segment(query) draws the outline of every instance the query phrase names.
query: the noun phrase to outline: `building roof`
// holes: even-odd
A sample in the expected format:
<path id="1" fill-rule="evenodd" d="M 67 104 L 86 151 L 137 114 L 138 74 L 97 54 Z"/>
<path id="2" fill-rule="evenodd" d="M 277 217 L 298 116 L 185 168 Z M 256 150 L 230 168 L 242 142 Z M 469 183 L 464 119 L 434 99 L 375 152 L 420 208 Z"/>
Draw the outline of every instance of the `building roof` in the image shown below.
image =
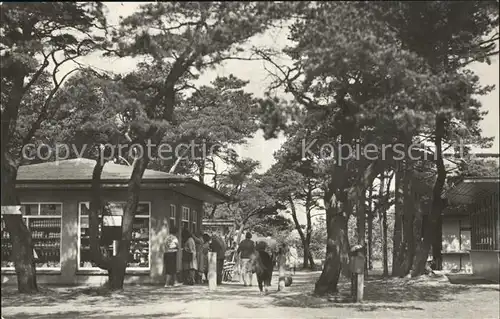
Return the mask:
<path id="1" fill-rule="evenodd" d="M 34 180 L 91 180 L 93 171 L 96 161 L 91 159 L 81 158 L 76 159 L 62 160 L 52 162 L 48 162 L 21 166 L 18 171 L 17 181 Z M 108 161 L 104 166 L 101 178 L 103 180 L 128 180 L 132 172 L 132 167 L 123 165 L 116 164 Z M 143 180 L 154 179 L 162 179 L 181 178 L 188 179 L 189 177 L 152 170 L 146 169 L 143 176 Z"/>
<path id="2" fill-rule="evenodd" d="M 448 201 L 454 204 L 471 204 L 478 200 L 496 192 L 498 193 L 500 184 L 500 177 L 492 176 L 488 176 L 486 177 L 465 177 L 462 181 L 458 182 L 455 186 L 445 193 L 445 197 L 449 200 Z"/>
<path id="3" fill-rule="evenodd" d="M 81 158 L 76 159 L 62 160 L 50 162 L 20 166 L 18 171 L 16 187 L 21 188 L 89 188 L 92 180 L 93 171 L 96 161 L 91 159 Z M 178 192 L 203 201 L 211 203 L 220 203 L 228 201 L 229 197 L 221 192 L 188 176 L 179 175 L 153 170 L 146 169 L 144 173 L 142 181 L 146 188 L 151 187 L 159 189 L 172 189 Z M 133 167 L 107 162 L 104 166 L 101 176 L 101 181 L 104 187 L 126 187 L 132 173 Z"/>

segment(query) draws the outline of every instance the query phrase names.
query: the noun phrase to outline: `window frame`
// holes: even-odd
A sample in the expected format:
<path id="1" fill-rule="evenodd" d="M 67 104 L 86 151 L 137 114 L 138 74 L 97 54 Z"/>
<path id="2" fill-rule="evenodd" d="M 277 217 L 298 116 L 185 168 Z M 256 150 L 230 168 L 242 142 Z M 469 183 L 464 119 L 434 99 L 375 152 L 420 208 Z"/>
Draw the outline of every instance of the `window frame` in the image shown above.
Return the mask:
<path id="1" fill-rule="evenodd" d="M 195 233 L 197 232 L 197 224 L 198 224 L 197 222 L 198 214 L 196 210 L 192 210 L 192 232 Z"/>
<path id="2" fill-rule="evenodd" d="M 78 215 L 77 228 L 78 232 L 77 249 L 77 271 L 99 271 L 103 269 L 96 267 L 80 267 L 81 255 L 81 210 L 82 204 L 86 204 L 90 208 L 90 201 L 79 201 L 78 204 Z M 135 217 L 144 218 L 149 218 L 148 245 L 148 267 L 126 267 L 126 271 L 151 271 L 151 207 L 152 209 L 151 201 L 139 201 L 138 204 L 148 204 L 149 210 L 148 215 L 136 214 Z M 118 204 L 126 204 L 126 201 L 108 201 L 109 203 Z"/>
<path id="3" fill-rule="evenodd" d="M 62 234 L 63 226 L 62 222 L 63 222 L 62 218 L 64 210 L 64 206 L 63 202 L 21 202 L 19 206 L 28 205 L 38 205 L 38 215 L 22 215 L 22 219 L 23 219 L 31 235 L 32 233 L 29 223 L 31 218 L 32 220 L 41 219 L 60 219 L 60 223 L 61 227 L 60 226 L 59 247 L 59 256 L 60 258 L 58 267 L 41 267 L 35 266 L 36 271 L 56 271 L 60 272 L 62 267 Z M 61 205 L 61 215 L 40 215 L 41 205 Z M 15 267 L 0 267 L 0 271 L 8 271 L 15 270 Z M 33 243 L 33 237 L 32 240 Z"/>
<path id="4" fill-rule="evenodd" d="M 169 207 L 170 207 L 169 216 L 169 222 L 172 222 L 173 220 L 173 224 L 170 224 L 169 227 L 175 226 L 176 228 L 177 224 L 177 206 L 174 204 L 170 204 Z M 172 212 L 174 213 L 172 217 Z"/>
<path id="5" fill-rule="evenodd" d="M 183 230 L 185 228 L 183 223 L 187 222 L 188 226 L 187 228 L 189 229 L 190 227 L 191 222 L 190 219 L 191 211 L 190 207 L 185 206 L 181 206 L 181 226 Z M 187 212 L 187 219 L 185 219 L 184 213 Z"/>

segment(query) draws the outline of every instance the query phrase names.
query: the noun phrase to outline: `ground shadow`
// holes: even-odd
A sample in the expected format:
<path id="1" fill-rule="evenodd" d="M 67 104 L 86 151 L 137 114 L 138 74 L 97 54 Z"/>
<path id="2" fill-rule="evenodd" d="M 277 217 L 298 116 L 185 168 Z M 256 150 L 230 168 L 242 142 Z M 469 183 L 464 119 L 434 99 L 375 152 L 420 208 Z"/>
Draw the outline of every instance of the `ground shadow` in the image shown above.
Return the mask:
<path id="1" fill-rule="evenodd" d="M 410 304 L 415 302 L 436 303 L 434 302 L 451 301 L 457 295 L 473 290 L 478 292 L 485 291 L 492 291 L 495 287 L 460 285 L 454 285 L 449 283 L 446 277 L 431 278 L 425 277 L 415 279 L 395 278 L 384 278 L 380 276 L 368 276 L 365 281 L 364 304 L 358 304 L 352 303 L 350 295 L 350 283 L 344 281 L 338 284 L 340 293 L 333 298 L 319 297 L 313 294 L 314 285 L 309 282 L 309 284 L 300 285 L 296 288 L 291 287 L 288 291 L 279 293 L 273 292 L 267 296 L 273 298 L 271 304 L 278 307 L 317 308 L 331 307 L 332 308 L 352 308 L 362 311 L 373 311 L 379 309 L 402 310 L 422 310 L 424 308 Z M 260 308 L 261 304 L 243 303 L 244 307 L 253 308 Z M 410 305 L 401 305 L 406 303 Z"/>
<path id="2" fill-rule="evenodd" d="M 498 288 L 499 284 L 480 277 L 476 276 L 472 274 L 451 274 L 447 275 L 448 278 L 450 283 L 454 284 L 467 285 L 480 285 L 489 286 L 493 288 Z"/>
<path id="3" fill-rule="evenodd" d="M 313 295 L 314 284 L 320 273 L 302 272 L 293 276 L 293 284 L 282 292 L 277 292 L 277 278 L 273 277 L 273 284 L 268 295 L 261 296 L 257 286 L 245 287 L 236 283 L 228 283 L 218 287 L 215 291 L 209 291 L 208 286 L 183 286 L 175 288 L 166 288 L 162 286 L 144 285 L 127 285 L 123 291 L 111 292 L 100 287 L 43 287 L 40 293 L 35 295 L 18 294 L 14 287 L 2 287 L 2 305 L 8 307 L 31 307 L 35 309 L 39 307 L 67 305 L 71 311 L 60 312 L 63 308 L 49 315 L 36 315 L 35 318 L 47 319 L 52 318 L 127 318 L 128 314 L 124 316 L 112 311 L 121 307 L 159 305 L 166 302 L 179 302 L 181 308 L 188 309 L 190 304 L 200 300 L 213 301 L 232 301 L 246 308 L 286 307 L 293 308 L 349 308 L 362 312 L 368 312 L 380 309 L 401 311 L 410 310 L 424 310 L 425 303 L 453 300 L 456 296 L 466 292 L 476 293 L 498 290 L 498 285 L 475 285 L 451 284 L 446 277 L 413 279 L 393 278 L 383 278 L 379 276 L 367 276 L 363 304 L 350 303 L 350 283 L 344 280 L 339 283 L 339 294 L 328 298 Z M 149 314 L 145 313 L 141 318 L 174 318 L 182 313 L 161 313 L 164 308 L 159 307 L 157 315 L 152 308 Z M 20 308 L 21 312 L 15 318 L 34 318 L 33 313 L 27 314 L 27 309 Z M 89 307 L 99 309 L 102 313 L 88 312 Z M 129 318 L 136 318 L 138 315 L 130 314 Z M 81 306 L 80 312 L 74 308 Z M 179 308 L 174 311 L 185 311 Z M 99 308 L 100 304 L 107 306 Z"/>
<path id="4" fill-rule="evenodd" d="M 18 319 L 71 319 L 75 318 L 82 319 L 122 319 L 120 318 L 129 319 L 134 319 L 138 318 L 137 314 L 132 314 L 129 316 L 121 314 L 114 314 L 111 312 L 101 312 L 89 311 L 85 312 L 75 311 L 69 311 L 67 312 L 56 312 L 44 315 L 35 315 L 32 313 L 20 313 L 16 314 L 15 318 Z M 139 317 L 144 319 L 153 318 L 174 318 L 182 313 L 172 313 L 166 312 L 160 314 L 142 315 Z"/>

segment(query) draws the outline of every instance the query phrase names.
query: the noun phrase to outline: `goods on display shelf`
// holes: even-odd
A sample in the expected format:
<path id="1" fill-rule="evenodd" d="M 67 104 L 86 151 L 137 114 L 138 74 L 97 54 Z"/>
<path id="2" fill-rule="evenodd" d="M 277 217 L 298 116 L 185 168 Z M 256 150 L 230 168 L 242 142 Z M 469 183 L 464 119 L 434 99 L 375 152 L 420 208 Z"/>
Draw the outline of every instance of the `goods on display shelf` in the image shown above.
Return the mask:
<path id="1" fill-rule="evenodd" d="M 55 268 L 60 266 L 60 250 L 61 222 L 60 218 L 35 217 L 27 216 L 25 220 L 29 230 L 30 230 L 34 249 L 35 264 L 37 268 Z M 9 234 L 6 230 L 3 218 L 1 223 L 2 229 L 2 258 L 1 267 L 14 267 L 11 254 L 12 254 L 12 246 Z"/>
<path id="2" fill-rule="evenodd" d="M 133 224 L 132 239 L 129 252 L 129 259 L 126 267 L 149 267 L 149 218 L 140 217 L 136 217 Z M 83 268 L 93 268 L 97 266 L 91 261 L 90 250 L 90 239 L 87 227 L 81 227 L 80 238 L 80 259 L 79 266 Z M 117 227 L 102 226 L 104 233 L 101 237 L 101 248 L 105 254 L 112 255 L 113 251 L 113 246 L 111 242 L 120 238 L 121 230 Z"/>
<path id="3" fill-rule="evenodd" d="M 61 221 L 58 217 L 57 219 L 51 218 L 44 219 L 42 218 L 30 218 L 29 223 L 29 227 L 32 228 L 38 228 L 36 229 L 45 228 L 60 228 L 61 226 Z"/>

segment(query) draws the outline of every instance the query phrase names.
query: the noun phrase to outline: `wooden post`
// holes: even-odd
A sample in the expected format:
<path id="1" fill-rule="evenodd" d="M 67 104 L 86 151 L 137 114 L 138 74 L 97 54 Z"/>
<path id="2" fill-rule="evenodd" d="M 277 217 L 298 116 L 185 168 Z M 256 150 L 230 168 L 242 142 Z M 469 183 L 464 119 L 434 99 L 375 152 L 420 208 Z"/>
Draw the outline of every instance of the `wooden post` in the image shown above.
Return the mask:
<path id="1" fill-rule="evenodd" d="M 350 264 L 351 272 L 351 294 L 353 301 L 359 303 L 363 302 L 364 284 L 364 275 L 365 257 L 363 252 L 357 251 L 351 257 L 351 266 Z"/>
<path id="2" fill-rule="evenodd" d="M 215 252 L 208 252 L 208 278 L 209 290 L 215 290 L 217 286 L 217 253 Z"/>
<path id="3" fill-rule="evenodd" d="M 356 284 L 357 285 L 356 292 L 356 302 L 360 303 L 363 302 L 364 284 L 364 271 L 363 273 L 355 274 L 357 275 L 357 279 Z"/>
<path id="4" fill-rule="evenodd" d="M 278 256 L 279 278 L 278 291 L 283 291 L 285 288 L 285 278 L 286 274 L 285 272 L 286 256 L 282 253 Z"/>
<path id="5" fill-rule="evenodd" d="M 113 240 L 112 246 L 113 248 L 113 256 L 116 256 L 118 253 L 118 249 L 119 241 L 117 240 Z"/>

